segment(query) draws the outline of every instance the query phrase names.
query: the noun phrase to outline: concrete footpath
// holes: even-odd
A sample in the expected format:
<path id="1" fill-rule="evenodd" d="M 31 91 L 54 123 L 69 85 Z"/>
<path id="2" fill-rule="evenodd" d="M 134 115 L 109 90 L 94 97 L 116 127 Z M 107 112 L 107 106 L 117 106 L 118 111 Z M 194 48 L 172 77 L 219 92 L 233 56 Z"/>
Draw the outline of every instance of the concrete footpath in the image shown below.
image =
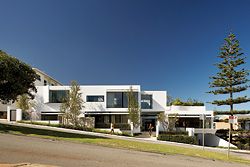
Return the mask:
<path id="1" fill-rule="evenodd" d="M 187 144 L 174 142 L 164 141 L 160 141 L 155 138 L 156 137 L 146 138 L 140 138 L 124 136 L 114 135 L 107 134 L 101 133 L 91 132 L 78 130 L 68 129 L 63 128 L 46 126 L 40 125 L 29 124 L 21 123 L 14 122 L 0 121 L 0 124 L 11 125 L 33 128 L 38 129 L 51 130 L 60 132 L 64 132 L 71 133 L 88 135 L 102 137 L 115 139 L 119 139 L 133 141 L 137 141 L 150 143 L 161 144 L 177 146 L 188 148 L 203 149 L 203 147 L 202 146 Z M 238 156 L 239 157 L 250 160 L 250 151 L 244 150 L 232 150 L 231 148 L 230 153 L 230 155 Z M 205 150 L 209 151 L 225 153 L 226 154 L 227 153 L 227 149 L 222 148 L 208 147 L 204 147 Z"/>

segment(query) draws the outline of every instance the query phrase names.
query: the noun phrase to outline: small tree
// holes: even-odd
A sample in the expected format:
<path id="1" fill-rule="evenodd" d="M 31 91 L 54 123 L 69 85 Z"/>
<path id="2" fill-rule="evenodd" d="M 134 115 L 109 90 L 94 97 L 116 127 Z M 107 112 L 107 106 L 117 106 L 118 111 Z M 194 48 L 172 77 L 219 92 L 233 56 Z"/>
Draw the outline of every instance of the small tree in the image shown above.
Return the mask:
<path id="1" fill-rule="evenodd" d="M 171 104 L 174 105 L 178 106 L 182 106 L 183 104 L 183 103 L 180 98 L 177 98 L 173 100 Z"/>
<path id="2" fill-rule="evenodd" d="M 83 100 L 81 96 L 80 90 L 80 86 L 78 85 L 76 81 L 72 81 L 71 83 L 71 87 L 69 93 L 65 99 L 65 101 L 61 104 L 60 109 L 61 112 L 64 113 L 64 117 L 66 118 L 67 124 L 70 122 L 72 124 L 76 127 L 80 126 L 79 125 L 79 119 L 78 117 L 81 113 L 82 108 L 84 107 L 83 104 Z"/>
<path id="3" fill-rule="evenodd" d="M 165 132 L 167 130 L 169 125 L 168 118 L 164 113 L 161 113 L 157 115 L 157 119 L 161 124 Z"/>
<path id="4" fill-rule="evenodd" d="M 129 118 L 133 124 L 133 126 L 137 128 L 140 124 L 140 113 L 141 111 L 138 103 L 138 99 L 136 98 L 135 94 L 132 89 L 132 85 L 127 93 L 128 103 L 128 108 Z"/>
<path id="5" fill-rule="evenodd" d="M 32 122 L 32 108 L 35 107 L 36 104 L 35 103 L 27 94 L 23 94 L 19 96 L 18 97 L 16 103 L 16 107 L 22 110 L 24 115 L 26 116 L 25 117 L 26 119 L 30 119 Z M 29 116 L 29 118 L 26 117 L 28 114 Z"/>
<path id="6" fill-rule="evenodd" d="M 169 131 L 173 131 L 176 126 L 176 124 L 179 120 L 179 118 L 178 114 L 169 114 L 168 117 L 168 129 Z"/>
<path id="7" fill-rule="evenodd" d="M 167 97 L 167 106 L 171 106 L 173 101 L 174 101 L 173 97 L 168 94 Z"/>

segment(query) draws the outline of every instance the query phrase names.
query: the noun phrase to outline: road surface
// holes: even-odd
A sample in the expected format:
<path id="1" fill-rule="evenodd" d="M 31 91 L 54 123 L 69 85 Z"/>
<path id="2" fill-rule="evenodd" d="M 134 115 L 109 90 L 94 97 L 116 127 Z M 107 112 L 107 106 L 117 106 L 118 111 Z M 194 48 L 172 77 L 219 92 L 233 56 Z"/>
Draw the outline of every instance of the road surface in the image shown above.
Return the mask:
<path id="1" fill-rule="evenodd" d="M 245 167 L 248 166 L 243 164 L 229 163 L 220 161 L 216 161 L 179 155 L 163 155 L 159 154 L 142 152 L 120 149 L 109 148 L 105 147 L 87 144 L 76 143 L 64 141 L 56 141 L 48 139 L 44 139 L 35 137 L 22 136 L 7 134 L 0 134 L 0 164 L 13 163 L 22 163 L 29 162 L 27 163 L 45 164 L 49 165 L 77 167 L 78 166 L 98 167 L 102 167 L 106 166 L 113 167 L 119 166 L 120 167 L 161 167 L 165 166 L 174 167 L 221 167 Z"/>

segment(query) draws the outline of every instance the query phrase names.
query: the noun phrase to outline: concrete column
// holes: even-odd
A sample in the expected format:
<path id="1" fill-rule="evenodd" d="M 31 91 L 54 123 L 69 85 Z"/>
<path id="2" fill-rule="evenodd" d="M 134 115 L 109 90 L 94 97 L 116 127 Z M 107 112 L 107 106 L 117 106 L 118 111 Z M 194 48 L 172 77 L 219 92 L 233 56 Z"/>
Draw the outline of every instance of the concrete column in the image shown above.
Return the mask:
<path id="1" fill-rule="evenodd" d="M 214 118 L 215 117 L 211 116 L 211 129 L 214 129 L 214 125 L 213 127 L 214 120 L 213 122 Z"/>
<path id="2" fill-rule="evenodd" d="M 131 132 L 132 137 L 134 133 L 134 131 L 133 122 L 130 122 Z"/>
<path id="3" fill-rule="evenodd" d="M 186 128 L 187 133 L 188 131 L 188 136 L 194 136 L 194 128 Z"/>
<path id="4" fill-rule="evenodd" d="M 7 106 L 7 121 L 10 122 L 10 106 Z"/>
<path id="5" fill-rule="evenodd" d="M 16 121 L 21 121 L 22 119 L 22 110 L 20 109 L 16 109 Z"/>
<path id="6" fill-rule="evenodd" d="M 161 122 L 157 121 L 156 126 L 156 137 L 157 139 L 159 135 L 159 131 L 160 123 Z"/>

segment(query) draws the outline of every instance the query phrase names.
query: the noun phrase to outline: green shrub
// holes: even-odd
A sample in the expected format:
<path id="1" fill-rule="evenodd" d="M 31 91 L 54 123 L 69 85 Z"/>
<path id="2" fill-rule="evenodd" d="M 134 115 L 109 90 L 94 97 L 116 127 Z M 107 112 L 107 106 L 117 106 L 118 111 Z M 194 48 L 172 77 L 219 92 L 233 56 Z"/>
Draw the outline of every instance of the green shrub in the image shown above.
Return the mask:
<path id="1" fill-rule="evenodd" d="M 104 130 L 92 128 L 85 127 L 79 126 L 76 127 L 75 125 L 58 124 L 52 124 L 45 122 L 38 122 L 22 121 L 17 121 L 20 123 L 30 124 L 39 125 L 47 126 L 56 127 L 64 128 L 68 129 L 79 130 L 93 132 L 102 133 L 109 134 L 110 132 L 110 130 L 108 129 Z M 118 133 L 116 132 L 113 134 L 117 135 L 126 136 L 131 136 L 131 134 L 127 132 Z M 127 127 L 127 125 L 123 124 L 126 125 L 123 127 Z"/>
<path id="2" fill-rule="evenodd" d="M 189 144 L 193 144 L 197 145 L 198 143 L 197 138 L 195 136 L 179 135 L 164 134 L 160 134 L 162 135 L 159 135 L 158 140 L 167 141 L 176 142 Z"/>
<path id="3" fill-rule="evenodd" d="M 158 133 L 162 134 L 171 135 L 188 135 L 188 132 L 186 131 L 161 131 Z"/>
<path id="4" fill-rule="evenodd" d="M 179 98 L 177 98 L 173 100 L 171 104 L 171 105 L 180 106 L 204 106 L 204 103 L 194 99 L 190 99 L 190 97 L 187 101 L 183 101 Z"/>

